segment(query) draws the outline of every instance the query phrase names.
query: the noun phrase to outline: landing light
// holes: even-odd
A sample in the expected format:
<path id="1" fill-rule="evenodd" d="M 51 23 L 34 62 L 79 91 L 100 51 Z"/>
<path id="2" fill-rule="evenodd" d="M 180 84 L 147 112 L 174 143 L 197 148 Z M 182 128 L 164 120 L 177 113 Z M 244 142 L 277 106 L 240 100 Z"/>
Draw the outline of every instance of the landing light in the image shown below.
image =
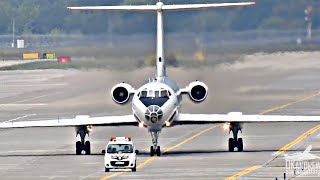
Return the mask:
<path id="1" fill-rule="evenodd" d="M 87 125 L 87 128 L 88 132 L 92 132 L 93 128 L 92 130 L 92 125 Z"/>
<path id="2" fill-rule="evenodd" d="M 230 123 L 225 123 L 223 126 L 224 131 L 225 130 L 229 130 L 230 126 Z"/>
<path id="3" fill-rule="evenodd" d="M 166 121 L 165 123 L 168 128 L 170 126 L 170 122 Z"/>
<path id="4" fill-rule="evenodd" d="M 142 122 L 140 123 L 139 124 L 139 128 L 143 128 L 144 127 L 144 123 Z"/>

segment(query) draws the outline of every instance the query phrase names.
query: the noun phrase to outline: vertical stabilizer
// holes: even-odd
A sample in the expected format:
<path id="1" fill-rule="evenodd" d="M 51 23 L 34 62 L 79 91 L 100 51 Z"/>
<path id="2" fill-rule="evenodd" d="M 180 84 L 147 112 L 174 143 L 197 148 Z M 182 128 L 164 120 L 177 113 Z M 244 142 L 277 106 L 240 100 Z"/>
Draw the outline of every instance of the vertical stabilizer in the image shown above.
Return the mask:
<path id="1" fill-rule="evenodd" d="M 207 9 L 212 8 L 231 7 L 250 6 L 255 5 L 255 2 L 250 2 L 228 3 L 224 3 L 202 4 L 191 4 L 169 5 L 165 5 L 160 1 L 155 5 L 144 5 L 122 6 L 95 6 L 73 7 L 69 7 L 66 9 L 73 10 L 98 10 L 121 11 L 125 11 L 148 12 L 157 12 L 157 51 L 156 58 L 157 64 L 156 62 L 157 68 L 157 77 L 162 77 L 166 76 L 166 70 L 164 52 L 164 37 L 163 16 L 163 12 L 169 11 L 188 10 Z"/>

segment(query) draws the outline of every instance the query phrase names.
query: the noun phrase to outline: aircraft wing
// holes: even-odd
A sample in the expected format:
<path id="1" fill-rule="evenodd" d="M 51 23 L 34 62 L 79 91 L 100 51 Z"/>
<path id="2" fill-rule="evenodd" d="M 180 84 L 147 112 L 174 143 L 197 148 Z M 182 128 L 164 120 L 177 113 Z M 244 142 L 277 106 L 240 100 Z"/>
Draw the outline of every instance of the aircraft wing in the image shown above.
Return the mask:
<path id="1" fill-rule="evenodd" d="M 109 126 L 130 125 L 137 125 L 138 123 L 136 119 L 135 119 L 133 115 L 115 116 L 93 117 L 83 115 L 74 118 L 68 119 L 64 119 L 44 120 L 24 121 L 10 122 L 6 122 L 0 123 L 0 128 L 17 128 L 38 127 L 53 127 L 72 126 L 90 125 L 105 126 Z"/>
<path id="2" fill-rule="evenodd" d="M 235 123 L 241 123 L 268 122 L 320 122 L 320 116 L 301 116 L 279 115 L 244 115 L 240 112 L 230 112 L 232 113 L 224 114 L 189 114 L 181 113 L 177 116 L 175 121 L 173 122 L 176 124 L 190 124 L 223 123 L 228 122 L 230 123 L 234 122 Z"/>

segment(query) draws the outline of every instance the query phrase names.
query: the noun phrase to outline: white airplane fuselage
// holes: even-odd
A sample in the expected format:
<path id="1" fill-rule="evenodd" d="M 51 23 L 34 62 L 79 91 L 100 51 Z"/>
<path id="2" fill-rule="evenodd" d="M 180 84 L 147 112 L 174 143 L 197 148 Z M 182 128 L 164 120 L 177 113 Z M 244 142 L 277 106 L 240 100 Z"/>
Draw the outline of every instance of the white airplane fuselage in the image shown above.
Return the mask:
<path id="1" fill-rule="evenodd" d="M 162 127 L 171 125 L 171 124 L 178 113 L 178 111 L 181 106 L 181 94 L 177 95 L 179 89 L 175 82 L 166 77 L 151 80 L 140 87 L 133 96 L 132 103 L 132 110 L 134 115 L 138 122 L 147 127 L 151 131 L 161 131 Z"/>
<path id="2" fill-rule="evenodd" d="M 111 91 L 111 95 L 114 101 L 119 104 L 124 104 L 128 102 L 131 97 L 132 99 L 132 109 L 135 119 L 139 122 L 139 126 L 147 127 L 150 132 L 160 132 L 163 126 L 170 126 L 177 116 L 179 108 L 181 107 L 181 97 L 182 93 L 189 93 L 189 97 L 195 102 L 200 103 L 206 98 L 208 90 L 207 86 L 203 83 L 199 81 L 192 82 L 184 89 L 179 88 L 174 81 L 170 80 L 166 74 L 166 68 L 164 52 L 164 33 L 163 20 L 164 4 L 161 2 L 157 2 L 155 10 L 157 14 L 157 34 L 156 59 L 155 57 L 156 65 L 156 76 L 137 89 L 135 89 L 130 85 L 125 83 L 121 83 L 115 86 Z M 154 6 L 143 6 L 142 11 Z M 190 8 L 198 8 L 197 6 Z M 172 8 L 176 10 L 176 7 Z M 126 7 L 130 9 L 131 7 Z"/>

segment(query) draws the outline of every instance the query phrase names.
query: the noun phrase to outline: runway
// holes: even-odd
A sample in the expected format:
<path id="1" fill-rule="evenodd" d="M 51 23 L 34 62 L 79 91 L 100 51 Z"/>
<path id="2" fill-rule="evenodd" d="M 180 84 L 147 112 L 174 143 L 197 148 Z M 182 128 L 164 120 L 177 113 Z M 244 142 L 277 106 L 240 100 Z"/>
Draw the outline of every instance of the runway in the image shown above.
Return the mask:
<path id="1" fill-rule="evenodd" d="M 244 139 L 244 152 L 227 152 L 227 143 L 230 133 L 222 128 L 222 124 L 177 126 L 164 129 L 160 135 L 160 144 L 164 154 L 160 157 L 149 157 L 149 147 L 151 143 L 151 138 L 146 129 L 141 129 L 137 127 L 95 127 L 89 138 L 91 142 L 93 155 L 88 156 L 84 155 L 78 156 L 74 155 L 76 138 L 74 128 L 70 127 L 58 128 L 40 128 L 0 130 L 0 173 L 1 179 L 153 179 L 254 179 L 281 179 L 286 171 L 285 161 L 281 153 L 275 154 L 281 149 L 296 152 L 302 152 L 309 144 L 313 145 L 312 153 L 320 156 L 320 148 L 318 130 L 314 129 L 311 134 L 305 133 L 320 123 L 251 123 L 244 125 L 243 132 L 240 136 Z M 209 88 L 209 97 L 203 104 L 193 104 L 188 98 L 184 96 L 182 112 L 199 113 L 227 113 L 233 111 L 241 111 L 245 114 L 258 114 L 319 115 L 320 85 L 320 71 L 319 52 L 306 53 L 261 54 L 247 56 L 239 62 L 200 69 L 168 68 L 168 75 L 174 79 L 182 87 L 197 79 L 206 83 Z M 153 67 L 129 72 L 101 70 L 52 70 L 14 71 L 0 72 L 0 121 L 14 121 L 48 119 L 67 117 L 73 117 L 81 114 L 93 116 L 125 114 L 130 114 L 130 106 L 119 106 L 113 103 L 110 96 L 110 90 L 113 85 L 124 81 L 138 87 L 146 77 L 151 77 L 154 73 Z M 136 173 L 122 171 L 104 172 L 102 151 L 110 136 L 131 136 L 137 148 L 141 152 L 138 156 L 138 168 Z M 300 175 L 287 174 L 289 178 L 304 179 L 308 178 Z M 315 175 L 307 179 L 318 179 Z"/>

